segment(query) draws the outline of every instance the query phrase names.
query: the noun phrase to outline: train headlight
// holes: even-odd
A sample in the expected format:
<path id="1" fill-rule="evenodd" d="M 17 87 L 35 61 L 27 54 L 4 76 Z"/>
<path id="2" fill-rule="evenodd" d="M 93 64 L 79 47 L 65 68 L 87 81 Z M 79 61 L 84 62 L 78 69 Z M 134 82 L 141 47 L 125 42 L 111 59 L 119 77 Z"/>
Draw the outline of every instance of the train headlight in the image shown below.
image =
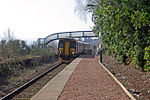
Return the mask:
<path id="1" fill-rule="evenodd" d="M 63 51 L 59 51 L 59 56 L 62 52 Z"/>
<path id="2" fill-rule="evenodd" d="M 76 52 L 72 52 L 73 57 L 75 53 Z"/>

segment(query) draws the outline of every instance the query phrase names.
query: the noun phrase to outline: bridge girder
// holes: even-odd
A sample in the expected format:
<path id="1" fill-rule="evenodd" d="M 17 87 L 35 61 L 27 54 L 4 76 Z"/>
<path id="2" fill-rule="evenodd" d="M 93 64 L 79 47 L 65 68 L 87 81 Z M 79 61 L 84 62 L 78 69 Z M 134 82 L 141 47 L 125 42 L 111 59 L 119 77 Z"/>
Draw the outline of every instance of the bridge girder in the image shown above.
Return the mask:
<path id="1" fill-rule="evenodd" d="M 42 44 L 46 45 L 55 40 L 69 38 L 81 38 L 85 37 L 83 38 L 90 37 L 98 37 L 91 31 L 74 31 L 70 32 L 65 32 L 55 33 L 48 36 L 44 38 L 38 38 L 37 42 L 41 44 Z"/>

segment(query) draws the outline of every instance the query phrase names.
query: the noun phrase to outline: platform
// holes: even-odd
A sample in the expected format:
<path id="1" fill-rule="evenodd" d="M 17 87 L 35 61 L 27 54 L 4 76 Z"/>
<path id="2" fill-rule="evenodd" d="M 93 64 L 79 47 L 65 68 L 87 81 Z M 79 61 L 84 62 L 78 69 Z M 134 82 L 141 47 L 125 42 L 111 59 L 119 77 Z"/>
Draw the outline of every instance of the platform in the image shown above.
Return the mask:
<path id="1" fill-rule="evenodd" d="M 80 56 L 80 57 L 76 59 L 71 63 L 63 70 L 57 75 L 34 96 L 30 99 L 33 100 L 130 100 L 130 99 L 117 83 L 113 80 L 110 76 L 102 67 L 99 63 L 97 55 L 96 57 L 92 56 Z"/>

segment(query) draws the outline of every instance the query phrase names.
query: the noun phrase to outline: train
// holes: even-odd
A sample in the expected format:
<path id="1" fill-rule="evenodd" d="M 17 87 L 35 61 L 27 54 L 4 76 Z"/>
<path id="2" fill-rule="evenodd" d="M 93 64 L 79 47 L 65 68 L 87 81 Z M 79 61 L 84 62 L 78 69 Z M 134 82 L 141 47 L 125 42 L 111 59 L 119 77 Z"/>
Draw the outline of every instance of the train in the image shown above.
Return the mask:
<path id="1" fill-rule="evenodd" d="M 62 62 L 68 63 L 70 62 L 81 54 L 87 54 L 88 51 L 90 47 L 90 44 L 82 41 L 78 41 L 74 39 L 70 38 L 66 39 L 59 39 L 58 48 L 58 60 L 60 60 Z"/>

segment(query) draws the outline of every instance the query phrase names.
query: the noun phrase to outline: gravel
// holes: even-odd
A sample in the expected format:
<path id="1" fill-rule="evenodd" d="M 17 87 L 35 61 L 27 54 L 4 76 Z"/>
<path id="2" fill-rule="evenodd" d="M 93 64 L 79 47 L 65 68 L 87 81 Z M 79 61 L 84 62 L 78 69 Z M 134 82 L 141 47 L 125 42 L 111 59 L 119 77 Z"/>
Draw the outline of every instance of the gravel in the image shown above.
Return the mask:
<path id="1" fill-rule="evenodd" d="M 53 66 L 58 64 L 61 62 L 56 62 L 52 64 L 44 64 L 46 65 L 36 67 L 31 69 L 26 69 L 19 74 L 19 75 L 15 77 L 10 77 L 6 79 L 8 80 L 4 80 L 4 79 L 0 81 L 0 98 L 1 98 L 15 89 L 19 87 L 24 84 L 38 75 L 42 73 Z M 7 82 L 2 82 L 5 81 Z"/>
<path id="2" fill-rule="evenodd" d="M 129 98 L 116 82 L 112 79 L 109 75 L 100 65 L 98 61 L 98 57 L 93 58 L 91 57 L 85 57 L 85 58 L 81 60 L 81 61 L 71 76 L 63 91 L 58 100 L 130 100 Z"/>
<path id="3" fill-rule="evenodd" d="M 127 89 L 137 100 L 150 100 L 150 72 L 142 72 L 140 69 L 133 65 L 126 65 L 118 61 L 114 58 L 110 56 L 103 55 L 103 63 L 107 68 L 108 69 L 113 73 L 114 73 L 115 76 Z"/>

